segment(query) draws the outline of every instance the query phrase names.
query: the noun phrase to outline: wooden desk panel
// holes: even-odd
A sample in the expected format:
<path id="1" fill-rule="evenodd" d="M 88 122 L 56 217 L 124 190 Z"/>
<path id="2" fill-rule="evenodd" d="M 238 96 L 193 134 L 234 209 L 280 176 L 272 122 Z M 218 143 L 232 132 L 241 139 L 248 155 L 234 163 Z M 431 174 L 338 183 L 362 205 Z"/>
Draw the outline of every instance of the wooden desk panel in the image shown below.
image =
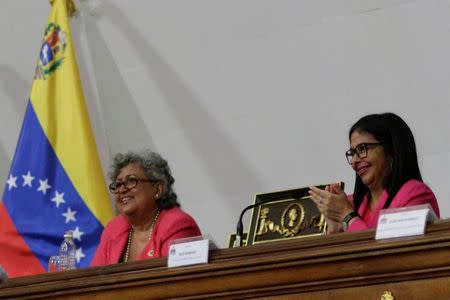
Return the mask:
<path id="1" fill-rule="evenodd" d="M 386 241 L 374 241 L 374 231 L 354 233 L 345 233 L 328 236 L 321 236 L 269 244 L 262 244 L 240 249 L 223 249 L 212 252 L 209 264 L 170 269 L 166 268 L 166 259 L 158 259 L 94 268 L 90 268 L 11 279 L 0 287 L 0 299 L 16 298 L 27 299 L 184 299 L 243 299 L 247 298 L 276 299 L 339 299 L 352 298 L 381 299 L 381 295 L 386 291 L 392 292 L 396 299 L 435 299 L 450 298 L 450 222 L 443 221 L 429 226 L 427 235 Z"/>

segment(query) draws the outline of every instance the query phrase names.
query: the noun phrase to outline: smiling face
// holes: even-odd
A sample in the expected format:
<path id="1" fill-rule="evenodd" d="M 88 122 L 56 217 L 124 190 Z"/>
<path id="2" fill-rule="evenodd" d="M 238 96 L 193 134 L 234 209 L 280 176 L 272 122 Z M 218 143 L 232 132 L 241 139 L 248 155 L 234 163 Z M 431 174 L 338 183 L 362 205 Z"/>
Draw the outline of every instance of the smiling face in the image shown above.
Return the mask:
<path id="1" fill-rule="evenodd" d="M 134 188 L 128 189 L 121 185 L 118 189 L 118 191 L 115 195 L 115 201 L 117 209 L 127 218 L 136 218 L 140 219 L 147 215 L 151 215 L 157 208 L 155 200 L 155 195 L 160 194 L 159 190 L 160 186 L 158 183 L 139 181 Z M 138 163 L 131 163 L 121 169 L 116 179 L 116 183 L 123 183 L 130 177 L 146 180 L 149 180 L 143 168 L 142 169 Z"/>
<path id="2" fill-rule="evenodd" d="M 367 157 L 361 158 L 354 154 L 351 164 L 357 175 L 361 178 L 363 183 L 372 191 L 378 191 L 384 189 L 383 184 L 384 179 L 390 171 L 390 166 L 391 158 L 386 154 L 382 145 L 367 146 Z M 357 146 L 363 143 L 376 143 L 378 142 L 372 134 L 365 132 L 355 131 L 351 134 L 350 143 L 350 147 L 354 149 Z"/>

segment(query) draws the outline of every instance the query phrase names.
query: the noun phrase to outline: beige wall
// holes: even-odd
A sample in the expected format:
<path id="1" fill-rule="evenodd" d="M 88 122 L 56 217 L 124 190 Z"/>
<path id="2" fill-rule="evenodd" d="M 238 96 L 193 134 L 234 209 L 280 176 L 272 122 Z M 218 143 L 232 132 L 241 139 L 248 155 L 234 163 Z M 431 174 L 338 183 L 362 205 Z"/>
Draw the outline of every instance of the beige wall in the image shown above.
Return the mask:
<path id="1" fill-rule="evenodd" d="M 349 193 L 353 185 L 353 175 L 342 154 L 348 146 L 347 131 L 355 120 L 366 113 L 393 111 L 404 117 L 416 134 L 423 176 L 438 196 L 444 216 L 450 216 L 450 186 L 447 181 L 450 165 L 450 84 L 450 1 L 438 0 L 397 1 L 243 0 L 156 0 L 79 0 L 80 16 L 72 21 L 72 29 L 85 91 L 103 162 L 107 164 L 110 153 L 152 147 L 170 160 L 176 180 L 176 189 L 184 208 L 198 220 L 203 230 L 225 247 L 228 234 L 234 231 L 239 211 L 252 201 L 256 193 L 340 180 L 345 181 Z M 0 4 L 0 34 L 2 41 L 0 60 L 0 182 L 5 182 L 21 125 L 44 27 L 50 8 L 47 1 L 2 0 Z"/>

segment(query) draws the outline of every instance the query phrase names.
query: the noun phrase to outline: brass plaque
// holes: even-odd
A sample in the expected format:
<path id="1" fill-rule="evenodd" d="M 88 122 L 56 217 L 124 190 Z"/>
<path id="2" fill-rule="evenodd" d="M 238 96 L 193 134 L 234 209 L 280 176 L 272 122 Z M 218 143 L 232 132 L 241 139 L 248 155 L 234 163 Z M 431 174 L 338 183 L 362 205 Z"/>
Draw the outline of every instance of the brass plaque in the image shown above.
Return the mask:
<path id="1" fill-rule="evenodd" d="M 230 234 L 228 242 L 228 246 L 229 248 L 233 248 L 236 247 L 236 233 L 232 233 L 234 234 Z M 243 246 L 246 246 L 247 236 L 248 235 L 245 231 L 243 234 Z"/>
<path id="2" fill-rule="evenodd" d="M 326 224 L 325 219 L 309 196 L 309 187 L 295 189 L 261 194 L 255 195 L 255 204 L 263 203 L 253 209 L 246 241 L 246 245 L 251 245 L 289 239 L 296 239 L 310 236 L 323 235 L 326 231 Z M 324 189 L 326 185 L 320 185 L 319 188 Z M 340 183 L 343 189 L 343 182 Z"/>

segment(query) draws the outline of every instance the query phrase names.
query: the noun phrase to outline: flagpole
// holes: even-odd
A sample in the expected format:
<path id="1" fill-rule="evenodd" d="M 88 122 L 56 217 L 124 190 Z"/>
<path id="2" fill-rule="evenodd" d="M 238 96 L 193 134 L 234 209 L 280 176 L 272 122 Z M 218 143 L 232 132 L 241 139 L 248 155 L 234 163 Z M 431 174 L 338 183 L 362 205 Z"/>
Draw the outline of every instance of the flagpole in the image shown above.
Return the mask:
<path id="1" fill-rule="evenodd" d="M 75 5 L 73 1 L 74 0 L 66 0 L 67 4 L 68 12 L 70 17 L 74 16 L 77 12 L 76 6 Z M 49 0 L 50 5 L 54 5 L 53 4 L 55 0 Z"/>

